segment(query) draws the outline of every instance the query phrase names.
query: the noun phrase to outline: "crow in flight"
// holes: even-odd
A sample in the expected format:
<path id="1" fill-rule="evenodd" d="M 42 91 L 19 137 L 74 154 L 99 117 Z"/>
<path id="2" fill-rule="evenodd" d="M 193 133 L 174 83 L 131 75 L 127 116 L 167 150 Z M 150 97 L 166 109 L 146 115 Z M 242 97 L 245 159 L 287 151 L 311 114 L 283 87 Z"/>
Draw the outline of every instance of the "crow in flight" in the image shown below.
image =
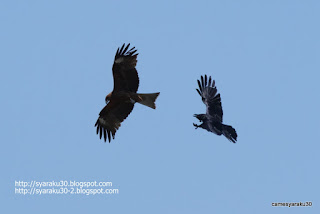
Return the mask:
<path id="1" fill-rule="evenodd" d="M 201 84 L 199 80 L 197 80 L 200 89 L 196 89 L 201 97 L 203 102 L 206 106 L 206 114 L 193 114 L 202 124 L 198 125 L 197 124 L 193 124 L 196 128 L 200 127 L 207 130 L 207 131 L 212 132 L 218 135 L 223 135 L 229 140 L 236 144 L 237 136 L 236 130 L 232 126 L 226 125 L 222 123 L 223 112 L 221 104 L 221 98 L 219 92 L 217 95 L 217 90 L 215 86 L 215 81 L 211 80 L 211 76 L 207 80 L 207 75 L 203 76 L 205 77 L 201 76 Z"/>
<path id="2" fill-rule="evenodd" d="M 108 138 L 110 144 L 111 138 L 111 134 L 113 139 L 114 139 L 116 131 L 118 130 L 121 125 L 121 122 L 124 121 L 133 109 L 135 103 L 137 102 L 144 105 L 154 109 L 156 108 L 155 103 L 156 98 L 158 97 L 159 93 L 154 93 L 144 94 L 136 93 L 138 89 L 139 83 L 139 79 L 137 71 L 135 67 L 137 62 L 137 57 L 138 53 L 136 53 L 135 46 L 129 50 L 130 42 L 126 47 L 124 43 L 121 48 L 117 50 L 115 57 L 114 62 L 112 69 L 113 73 L 114 85 L 113 91 L 106 96 L 105 100 L 107 105 L 100 111 L 99 117 L 95 125 L 97 128 L 97 134 L 101 133 L 100 134 L 100 140 L 104 135 L 104 142 Z"/>

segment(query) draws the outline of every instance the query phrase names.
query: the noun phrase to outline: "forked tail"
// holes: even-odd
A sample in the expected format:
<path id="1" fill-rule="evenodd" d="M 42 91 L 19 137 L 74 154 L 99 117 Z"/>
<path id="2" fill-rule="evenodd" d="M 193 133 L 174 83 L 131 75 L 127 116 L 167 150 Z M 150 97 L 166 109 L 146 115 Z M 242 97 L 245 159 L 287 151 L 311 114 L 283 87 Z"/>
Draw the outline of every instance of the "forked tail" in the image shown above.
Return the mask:
<path id="1" fill-rule="evenodd" d="M 147 106 L 154 109 L 156 108 L 155 102 L 160 93 L 159 91 L 158 93 L 154 93 L 142 94 L 137 94 L 141 99 L 142 100 L 137 102 L 143 105 Z"/>
<path id="2" fill-rule="evenodd" d="M 222 124 L 222 132 L 223 134 L 226 138 L 234 143 L 236 143 L 237 139 L 237 134 L 235 129 L 231 126 Z"/>

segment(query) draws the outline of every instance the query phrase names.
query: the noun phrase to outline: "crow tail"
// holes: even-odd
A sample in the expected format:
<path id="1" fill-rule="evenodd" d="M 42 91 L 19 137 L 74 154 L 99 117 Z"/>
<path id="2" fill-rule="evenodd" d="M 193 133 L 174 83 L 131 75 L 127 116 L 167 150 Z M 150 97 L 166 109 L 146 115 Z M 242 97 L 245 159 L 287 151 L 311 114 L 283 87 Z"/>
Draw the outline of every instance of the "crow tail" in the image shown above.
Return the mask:
<path id="1" fill-rule="evenodd" d="M 222 134 L 229 140 L 234 143 L 236 143 L 237 139 L 237 134 L 235 129 L 231 126 L 222 124 Z"/>

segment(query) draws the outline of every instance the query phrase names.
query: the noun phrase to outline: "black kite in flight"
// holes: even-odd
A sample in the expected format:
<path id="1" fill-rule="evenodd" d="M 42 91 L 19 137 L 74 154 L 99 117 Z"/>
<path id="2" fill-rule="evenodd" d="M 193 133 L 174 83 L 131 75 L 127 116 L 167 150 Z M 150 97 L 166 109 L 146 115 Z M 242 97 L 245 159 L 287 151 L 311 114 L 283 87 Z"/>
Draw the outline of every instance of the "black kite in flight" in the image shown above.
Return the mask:
<path id="1" fill-rule="evenodd" d="M 197 80 L 200 89 L 196 89 L 201 97 L 203 102 L 206 106 L 206 114 L 196 114 L 194 115 L 199 121 L 204 123 L 199 125 L 193 124 L 196 128 L 200 127 L 216 134 L 219 135 L 223 134 L 227 139 L 236 144 L 237 136 L 236 130 L 232 126 L 226 125 L 222 123 L 223 118 L 223 110 L 222 110 L 220 94 L 217 94 L 217 90 L 215 86 L 215 82 L 213 79 L 211 82 L 211 75 L 208 80 L 206 74 L 205 77 L 201 76 L 201 84 L 199 80 Z"/>
<path id="2" fill-rule="evenodd" d="M 159 93 L 144 94 L 136 93 L 138 89 L 139 83 L 139 79 L 137 71 L 135 67 L 137 63 L 137 57 L 138 53 L 136 53 L 135 46 L 129 50 L 130 42 L 125 48 L 125 43 L 121 48 L 117 50 L 112 70 L 113 71 L 114 85 L 113 91 L 106 96 L 105 100 L 107 105 L 100 111 L 99 117 L 95 125 L 97 128 L 97 134 L 101 133 L 100 134 L 100 140 L 103 134 L 105 142 L 108 139 L 110 143 L 111 139 L 111 134 L 113 139 L 114 139 L 116 131 L 118 130 L 121 125 L 121 122 L 126 119 L 133 109 L 135 103 L 137 102 L 144 105 L 154 109 L 156 108 L 155 103 L 156 98 L 158 97 Z"/>

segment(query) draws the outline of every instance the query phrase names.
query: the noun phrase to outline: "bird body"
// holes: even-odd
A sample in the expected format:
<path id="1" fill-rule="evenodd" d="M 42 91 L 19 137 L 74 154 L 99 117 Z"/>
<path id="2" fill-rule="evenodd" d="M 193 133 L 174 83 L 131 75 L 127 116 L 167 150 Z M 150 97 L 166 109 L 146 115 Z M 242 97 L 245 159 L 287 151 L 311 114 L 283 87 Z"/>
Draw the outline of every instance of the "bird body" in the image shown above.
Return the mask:
<path id="1" fill-rule="evenodd" d="M 101 111 L 98 119 L 95 125 L 97 128 L 97 134 L 101 133 L 100 134 L 100 140 L 104 135 L 104 140 L 107 140 L 111 141 L 111 135 L 114 140 L 116 131 L 118 130 L 121 125 L 121 122 L 126 119 L 133 109 L 135 103 L 137 102 L 144 105 L 154 109 L 156 108 L 155 101 L 160 93 L 156 93 L 144 94 L 136 93 L 138 89 L 139 85 L 139 79 L 137 71 L 135 67 L 137 62 L 137 55 L 136 51 L 134 47 L 129 50 L 130 42 L 127 46 L 123 45 L 116 53 L 114 63 L 112 68 L 114 81 L 114 87 L 113 91 L 108 94 L 105 99 L 106 105 Z"/>
<path id="2" fill-rule="evenodd" d="M 205 77 L 201 76 L 201 82 L 197 80 L 199 88 L 197 91 L 201 97 L 203 102 L 206 106 L 206 114 L 197 114 L 193 115 L 202 123 L 200 125 L 192 124 L 197 128 L 202 128 L 210 132 L 214 133 L 218 135 L 223 135 L 229 140 L 235 144 L 237 140 L 237 135 L 236 131 L 232 126 L 226 125 L 222 123 L 223 117 L 223 112 L 221 102 L 221 98 L 219 92 L 218 94 L 215 85 L 215 81 L 211 79 L 211 75 L 208 81 L 207 75 L 203 76 Z"/>

